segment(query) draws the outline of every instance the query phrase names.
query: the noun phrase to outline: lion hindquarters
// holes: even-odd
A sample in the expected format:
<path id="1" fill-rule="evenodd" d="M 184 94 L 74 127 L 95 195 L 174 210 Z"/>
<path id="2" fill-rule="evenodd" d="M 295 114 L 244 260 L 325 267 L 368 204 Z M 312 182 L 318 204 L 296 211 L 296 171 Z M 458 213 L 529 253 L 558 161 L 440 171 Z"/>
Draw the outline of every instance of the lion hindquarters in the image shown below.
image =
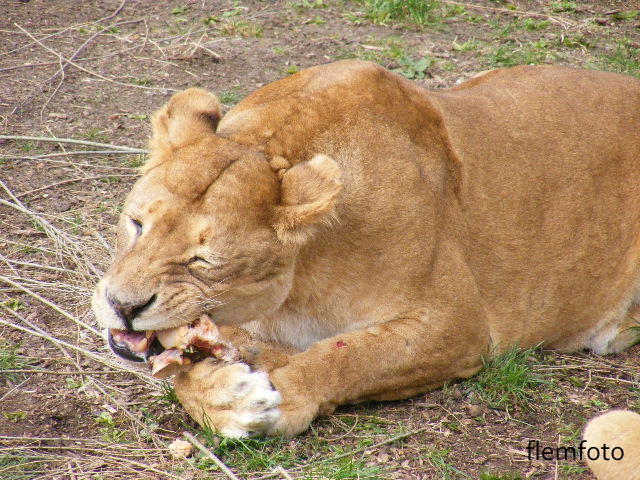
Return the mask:
<path id="1" fill-rule="evenodd" d="M 587 450 L 591 447 L 595 447 L 602 453 L 605 443 L 609 453 L 608 460 L 601 454 L 596 460 L 592 460 L 587 455 L 587 463 L 598 480 L 640 480 L 640 415 L 630 411 L 619 410 L 609 412 L 591 420 L 585 428 L 584 437 L 587 443 L 585 446 Z M 622 458 L 619 450 L 614 452 L 615 447 L 623 451 Z"/>

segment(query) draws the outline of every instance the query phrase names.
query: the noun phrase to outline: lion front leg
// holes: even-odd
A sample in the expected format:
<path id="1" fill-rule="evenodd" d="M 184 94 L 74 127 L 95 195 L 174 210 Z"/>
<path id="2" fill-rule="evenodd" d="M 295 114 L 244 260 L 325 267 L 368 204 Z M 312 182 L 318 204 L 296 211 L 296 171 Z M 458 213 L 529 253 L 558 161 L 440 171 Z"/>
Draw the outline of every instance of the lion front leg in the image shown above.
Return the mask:
<path id="1" fill-rule="evenodd" d="M 332 412 L 338 405 L 370 400 L 392 400 L 406 398 L 441 386 L 448 380 L 470 377 L 482 367 L 482 355 L 488 354 L 490 347 L 489 335 L 482 322 L 472 322 L 451 318 L 439 317 L 420 311 L 392 321 L 336 336 L 319 342 L 306 351 L 291 356 L 287 364 L 268 373 L 270 380 L 282 396 L 281 413 L 274 430 L 291 436 L 305 430 L 316 416 Z"/>
<path id="2" fill-rule="evenodd" d="M 293 435 L 304 431 L 315 417 L 333 411 L 337 405 L 368 400 L 388 400 L 404 398 L 438 387 L 448 380 L 469 377 L 482 367 L 481 357 L 489 351 L 489 337 L 482 322 L 465 322 L 444 318 L 436 318 L 424 312 L 419 312 L 386 323 L 339 335 L 319 342 L 306 351 L 287 356 L 286 364 L 253 372 L 246 366 L 236 364 L 216 370 L 201 364 L 176 378 L 176 390 L 181 401 L 189 413 L 201 423 L 207 416 L 211 425 L 225 435 L 242 436 L 258 433 Z"/>

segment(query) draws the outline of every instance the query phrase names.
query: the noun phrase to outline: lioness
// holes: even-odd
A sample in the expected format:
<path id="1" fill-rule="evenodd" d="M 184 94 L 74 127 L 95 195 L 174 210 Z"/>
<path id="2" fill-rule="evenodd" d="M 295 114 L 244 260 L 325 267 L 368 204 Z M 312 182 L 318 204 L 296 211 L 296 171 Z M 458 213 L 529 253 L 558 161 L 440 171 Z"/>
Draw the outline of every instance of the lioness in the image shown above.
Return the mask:
<path id="1" fill-rule="evenodd" d="M 186 411 L 228 436 L 302 432 L 315 417 L 349 401 L 402 399 L 441 386 L 445 381 L 472 376 L 482 367 L 481 358 L 514 345 L 527 347 L 540 344 L 565 351 L 589 349 L 599 353 L 617 352 L 636 341 L 632 326 L 640 297 L 640 80 L 621 75 L 556 67 L 521 67 L 492 71 L 446 91 L 431 92 L 370 62 L 344 61 L 311 68 L 259 89 L 222 117 L 217 97 L 197 88 L 178 93 L 154 115 L 150 158 L 128 197 L 119 222 L 115 261 L 95 290 L 93 306 L 99 322 L 109 330 L 113 351 L 129 359 L 152 358 L 162 350 L 152 332 L 189 324 L 206 313 L 239 348 L 242 357 L 233 363 L 204 359 L 175 377 L 175 389 Z"/>

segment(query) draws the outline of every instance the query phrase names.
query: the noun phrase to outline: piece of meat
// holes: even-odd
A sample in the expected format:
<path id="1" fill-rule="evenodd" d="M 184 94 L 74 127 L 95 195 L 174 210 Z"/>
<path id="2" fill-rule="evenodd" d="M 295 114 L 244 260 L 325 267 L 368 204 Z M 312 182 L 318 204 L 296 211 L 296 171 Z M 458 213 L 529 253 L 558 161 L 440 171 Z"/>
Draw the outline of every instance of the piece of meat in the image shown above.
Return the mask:
<path id="1" fill-rule="evenodd" d="M 238 349 L 219 339 L 219 331 L 215 324 L 209 320 L 208 316 L 203 315 L 190 326 L 183 326 L 154 332 L 158 340 L 166 350 L 158 356 L 149 359 L 152 369 L 152 375 L 157 378 L 165 378 L 180 372 L 187 366 L 191 364 L 191 360 L 184 356 L 184 350 L 190 347 L 194 347 L 202 354 L 215 357 L 223 361 L 232 361 L 238 358 Z"/>

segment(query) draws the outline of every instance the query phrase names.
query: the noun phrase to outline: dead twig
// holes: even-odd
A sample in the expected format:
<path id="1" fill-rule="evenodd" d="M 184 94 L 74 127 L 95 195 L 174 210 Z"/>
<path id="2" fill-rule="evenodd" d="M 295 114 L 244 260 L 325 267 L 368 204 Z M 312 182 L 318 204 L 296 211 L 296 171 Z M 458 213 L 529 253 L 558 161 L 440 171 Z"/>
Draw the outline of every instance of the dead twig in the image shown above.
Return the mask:
<path id="1" fill-rule="evenodd" d="M 286 480 L 294 480 L 292 476 L 281 466 L 277 466 L 274 470 L 274 473 L 278 473 L 280 475 Z"/>
<path id="2" fill-rule="evenodd" d="M 44 49 L 57 56 L 62 61 L 64 61 L 78 69 L 90 75 L 105 81 L 127 87 L 149 90 L 159 90 L 167 92 L 176 92 L 179 90 L 161 87 L 152 87 L 123 82 L 106 77 L 96 72 L 86 68 L 63 56 L 63 55 L 42 43 L 17 23 L 13 24 L 25 33 Z"/>
<path id="3" fill-rule="evenodd" d="M 78 352 L 89 358 L 109 367 L 125 372 L 133 374 L 140 378 L 147 383 L 155 387 L 159 386 L 161 383 L 138 371 L 130 369 L 125 366 L 106 359 L 90 351 L 54 337 L 47 333 L 41 333 L 12 323 L 1 318 L 0 319 L 0 324 L 7 326 L 31 335 L 45 339 L 55 344 L 60 345 Z"/>
<path id="4" fill-rule="evenodd" d="M 102 337 L 101 332 L 86 324 L 78 320 L 72 315 L 40 295 L 12 280 L 4 276 L 0 276 L 0 282 L 8 284 L 20 290 L 30 296 L 34 298 L 63 316 L 64 317 L 72 321 L 81 327 L 93 333 L 98 337 Z"/>
<path id="5" fill-rule="evenodd" d="M 45 102 L 41 109 L 41 114 L 60 88 L 64 81 L 65 71 L 69 65 L 73 64 L 81 53 L 86 49 L 88 45 L 100 35 L 105 32 L 116 26 L 120 26 L 126 24 L 137 23 L 142 20 L 131 20 L 129 21 L 119 22 L 115 24 L 111 24 L 103 28 L 96 32 L 83 42 L 81 46 L 64 62 L 62 62 L 62 55 L 59 59 L 60 63 L 60 67 L 57 72 L 47 79 L 44 83 L 48 83 L 54 80 L 57 76 L 62 76 L 61 80 L 55 88 L 53 92 Z M 115 17 L 124 6 L 127 0 L 124 0 L 113 15 L 109 18 Z"/>
<path id="6" fill-rule="evenodd" d="M 240 480 L 219 458 L 203 445 L 190 433 L 185 431 L 182 435 L 204 454 L 212 460 L 230 480 Z"/>
<path id="7" fill-rule="evenodd" d="M 0 374 L 36 374 L 59 375 L 65 375 L 69 376 L 80 375 L 82 376 L 87 375 L 118 375 L 121 373 L 116 371 L 100 370 L 91 370 L 71 371 L 73 372 L 65 371 L 58 371 L 43 369 L 3 369 Z"/>
<path id="8" fill-rule="evenodd" d="M 105 177 L 104 175 L 100 176 L 94 176 L 79 178 L 68 179 L 24 192 L 17 194 L 16 197 L 19 198 L 43 191 L 49 189 L 68 184 L 78 182 L 93 180 L 97 180 L 101 179 Z M 112 174 L 108 177 L 134 177 L 138 175 L 132 174 Z"/>
<path id="9" fill-rule="evenodd" d="M 102 143 L 68 138 L 44 137 L 27 136 L 5 135 L 0 135 L 0 139 L 15 140 L 46 142 L 63 143 L 85 145 L 111 149 L 112 150 L 119 150 L 123 152 L 145 154 L 149 151 L 141 149 L 125 146 Z M 65 153 L 70 155 L 71 152 Z"/>

